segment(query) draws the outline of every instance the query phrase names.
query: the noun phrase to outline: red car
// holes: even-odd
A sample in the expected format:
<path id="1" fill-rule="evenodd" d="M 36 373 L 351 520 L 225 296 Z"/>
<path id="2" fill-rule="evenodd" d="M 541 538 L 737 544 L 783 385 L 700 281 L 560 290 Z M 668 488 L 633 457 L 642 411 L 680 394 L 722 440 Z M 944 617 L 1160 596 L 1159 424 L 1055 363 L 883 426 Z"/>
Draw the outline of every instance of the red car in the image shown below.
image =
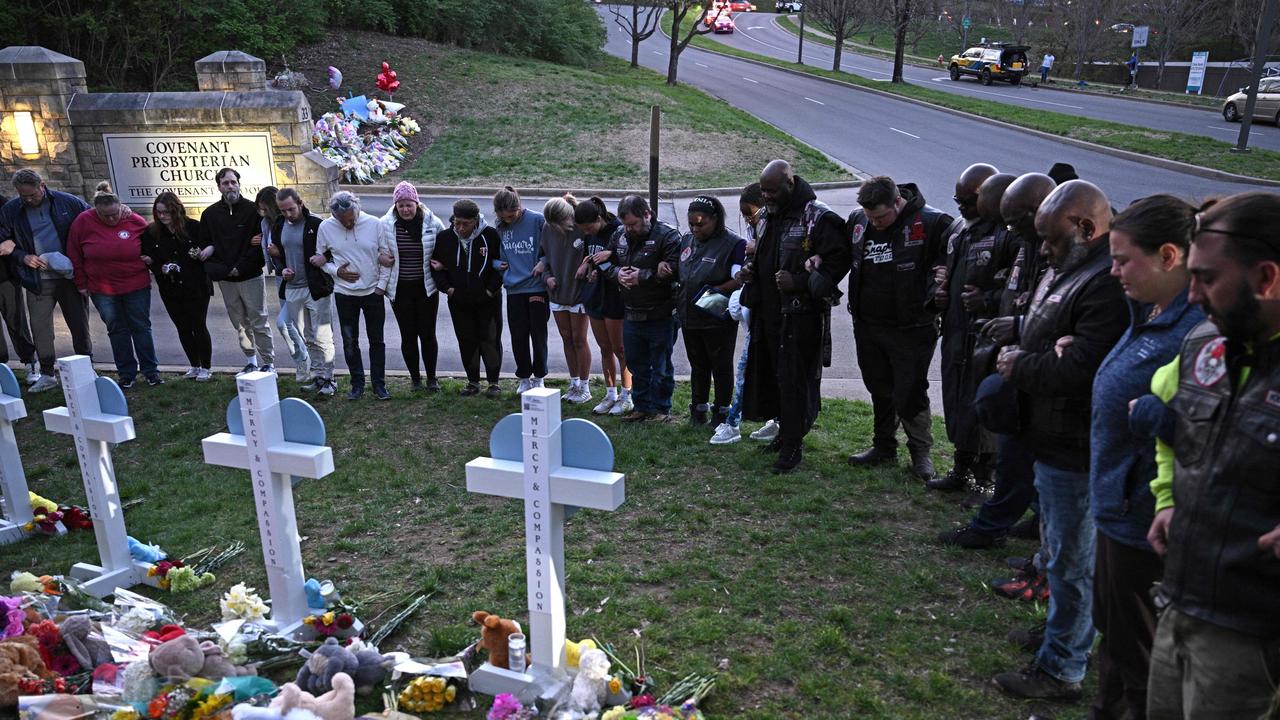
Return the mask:
<path id="1" fill-rule="evenodd" d="M 735 25 L 733 20 L 729 15 L 725 14 L 718 17 L 714 22 L 713 30 L 715 34 L 729 33 L 733 33 L 735 29 Z"/>
<path id="2" fill-rule="evenodd" d="M 756 6 L 745 0 L 730 0 L 729 7 L 732 12 L 756 12 Z"/>

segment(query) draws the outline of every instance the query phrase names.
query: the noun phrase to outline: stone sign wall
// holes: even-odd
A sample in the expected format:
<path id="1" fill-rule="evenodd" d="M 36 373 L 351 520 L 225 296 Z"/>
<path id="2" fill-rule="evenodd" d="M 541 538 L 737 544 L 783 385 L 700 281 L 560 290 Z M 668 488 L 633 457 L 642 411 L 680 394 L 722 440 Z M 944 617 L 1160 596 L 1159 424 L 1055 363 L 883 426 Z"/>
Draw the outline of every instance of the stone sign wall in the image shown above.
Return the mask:
<path id="1" fill-rule="evenodd" d="M 0 174 L 7 180 L 18 168 L 29 167 L 43 174 L 50 186 L 90 197 L 98 181 L 107 180 L 133 210 L 148 214 L 155 195 L 166 189 L 179 194 L 193 217 L 218 198 L 214 176 L 220 167 L 232 167 L 242 174 L 243 193 L 250 197 L 265 185 L 294 186 L 311 206 L 319 208 L 337 188 L 338 167 L 313 148 L 311 109 L 302 92 L 267 89 L 264 61 L 236 51 L 221 51 L 196 62 L 199 92 L 87 93 L 83 62 L 39 47 L 11 47 L 0 50 Z M 34 153 L 29 132 L 24 138 L 21 126 L 29 119 L 36 132 Z"/>

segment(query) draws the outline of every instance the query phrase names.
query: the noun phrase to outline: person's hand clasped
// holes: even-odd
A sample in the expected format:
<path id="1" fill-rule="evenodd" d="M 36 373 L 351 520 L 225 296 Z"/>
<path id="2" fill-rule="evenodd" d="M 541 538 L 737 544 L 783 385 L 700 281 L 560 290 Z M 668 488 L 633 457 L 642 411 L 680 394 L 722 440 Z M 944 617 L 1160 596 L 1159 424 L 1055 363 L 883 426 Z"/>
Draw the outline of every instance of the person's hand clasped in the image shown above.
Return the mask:
<path id="1" fill-rule="evenodd" d="M 786 292 L 794 292 L 797 286 L 794 274 L 789 272 L 780 270 L 775 275 L 775 281 L 779 290 Z"/>
<path id="2" fill-rule="evenodd" d="M 1000 353 L 996 362 L 996 367 L 997 371 L 1004 379 L 1009 380 L 1012 376 L 1016 362 L 1025 352 L 1014 347 L 1005 347 Z"/>
<path id="3" fill-rule="evenodd" d="M 1013 340 L 1014 318 L 1006 316 L 992 319 L 983 325 L 981 332 L 999 344 L 1007 343 Z"/>
<path id="4" fill-rule="evenodd" d="M 378 263 L 383 267 L 389 268 L 393 266 L 395 262 L 394 257 L 388 253 L 384 252 L 379 254 Z"/>
<path id="5" fill-rule="evenodd" d="M 360 273 L 357 271 L 350 268 L 348 263 L 345 263 L 337 269 L 336 274 L 339 278 L 347 282 L 357 282 L 360 278 Z"/>
<path id="6" fill-rule="evenodd" d="M 295 275 L 294 269 L 290 268 L 285 268 L 281 273 L 281 277 L 287 281 L 292 279 Z"/>
<path id="7" fill-rule="evenodd" d="M 320 268 L 324 266 L 327 261 L 326 257 L 322 254 L 317 254 L 309 257 L 309 262 L 315 267 Z"/>
<path id="8" fill-rule="evenodd" d="M 1147 534 L 1147 540 L 1157 554 L 1162 557 L 1166 554 L 1169 535 L 1169 529 L 1171 525 L 1175 508 L 1170 507 L 1159 511 L 1155 516 Z"/>

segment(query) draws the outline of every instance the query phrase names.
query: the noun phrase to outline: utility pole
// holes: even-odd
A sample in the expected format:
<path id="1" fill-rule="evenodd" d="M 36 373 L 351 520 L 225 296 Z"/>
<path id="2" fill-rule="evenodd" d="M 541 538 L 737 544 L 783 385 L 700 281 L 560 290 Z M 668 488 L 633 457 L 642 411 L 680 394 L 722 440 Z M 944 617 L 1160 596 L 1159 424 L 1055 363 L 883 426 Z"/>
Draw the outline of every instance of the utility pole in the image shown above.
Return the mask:
<path id="1" fill-rule="evenodd" d="M 805 31 L 805 15 L 804 6 L 802 5 L 800 13 L 800 26 L 798 50 L 797 64 L 803 64 L 803 46 Z"/>
<path id="2" fill-rule="evenodd" d="M 968 35 L 971 24 L 971 12 L 972 0 L 965 0 L 962 22 L 962 52 L 968 49 Z"/>
<path id="3" fill-rule="evenodd" d="M 1271 31 L 1276 21 L 1278 0 L 1266 0 L 1265 6 L 1259 21 L 1255 46 L 1255 52 L 1252 64 L 1250 87 L 1237 144 L 1233 152 L 1248 152 L 1248 141 L 1261 77 L 1268 53 Z"/>

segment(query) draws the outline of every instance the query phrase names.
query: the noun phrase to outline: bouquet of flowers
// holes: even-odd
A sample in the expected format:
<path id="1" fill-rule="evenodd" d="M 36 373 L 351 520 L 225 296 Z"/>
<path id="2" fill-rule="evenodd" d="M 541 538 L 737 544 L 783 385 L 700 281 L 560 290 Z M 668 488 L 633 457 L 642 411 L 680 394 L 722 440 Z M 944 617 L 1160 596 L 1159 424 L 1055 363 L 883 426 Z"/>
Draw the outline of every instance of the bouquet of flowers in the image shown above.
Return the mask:
<path id="1" fill-rule="evenodd" d="M 322 637 L 336 636 L 341 637 L 348 637 L 356 619 L 350 612 L 341 612 L 329 611 L 319 615 L 309 615 L 304 618 L 303 623 L 311 627 Z"/>
<path id="2" fill-rule="evenodd" d="M 251 622 L 263 620 L 266 616 L 269 608 L 253 588 L 248 587 L 242 582 L 231 587 L 223 596 L 220 605 L 223 620 L 230 620 L 239 619 Z"/>
<path id="3" fill-rule="evenodd" d="M 408 137 L 420 131 L 420 126 L 410 118 L 399 114 L 381 117 L 381 122 L 339 112 L 325 114 L 314 123 L 313 142 L 324 155 L 339 165 L 341 181 L 367 184 L 397 169 L 406 156 L 406 151 L 409 145 Z"/>

